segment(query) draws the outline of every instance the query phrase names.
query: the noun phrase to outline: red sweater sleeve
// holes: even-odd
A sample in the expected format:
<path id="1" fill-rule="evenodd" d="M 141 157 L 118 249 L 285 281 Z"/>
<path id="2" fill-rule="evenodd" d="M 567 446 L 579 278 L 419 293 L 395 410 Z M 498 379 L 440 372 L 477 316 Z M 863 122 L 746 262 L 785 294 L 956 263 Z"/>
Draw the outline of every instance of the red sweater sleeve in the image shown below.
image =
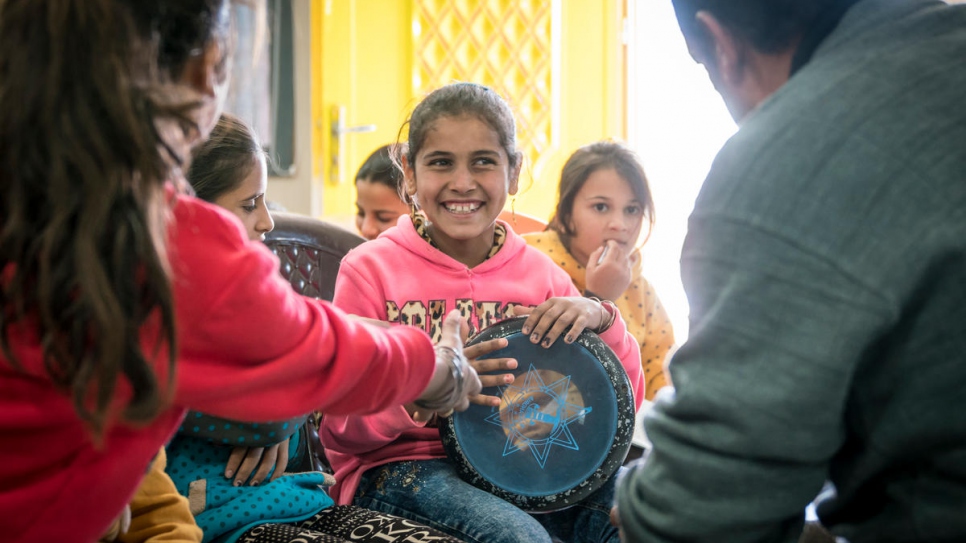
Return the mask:
<path id="1" fill-rule="evenodd" d="M 179 198 L 169 243 L 174 280 L 179 346 L 177 402 L 182 406 L 225 417 L 255 421 L 293 417 L 319 408 L 332 414 L 369 413 L 416 399 L 430 379 L 436 362 L 428 335 L 411 327 L 377 328 L 352 320 L 329 303 L 297 295 L 278 274 L 278 261 L 264 245 L 247 241 L 233 216 L 191 198 Z"/>

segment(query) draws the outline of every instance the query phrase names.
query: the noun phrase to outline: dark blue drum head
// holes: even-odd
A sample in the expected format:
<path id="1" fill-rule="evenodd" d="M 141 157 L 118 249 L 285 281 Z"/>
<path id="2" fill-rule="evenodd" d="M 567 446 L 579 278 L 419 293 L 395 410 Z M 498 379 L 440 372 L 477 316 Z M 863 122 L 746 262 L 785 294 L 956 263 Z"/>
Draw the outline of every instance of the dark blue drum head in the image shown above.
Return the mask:
<path id="1" fill-rule="evenodd" d="M 482 393 L 499 397 L 503 400 L 499 408 L 471 405 L 469 409 L 442 420 L 440 430 L 444 448 L 464 480 L 531 512 L 549 512 L 574 505 L 602 486 L 622 464 L 630 447 L 634 429 L 635 415 L 632 388 L 620 361 L 610 348 L 593 332 L 585 331 L 570 346 L 559 339 L 550 349 L 531 343 L 520 331 L 526 317 L 516 317 L 501 322 L 481 331 L 470 344 L 503 337 L 510 343 L 507 347 L 487 356 L 493 358 L 512 357 L 518 361 L 514 384 L 486 389 Z"/>

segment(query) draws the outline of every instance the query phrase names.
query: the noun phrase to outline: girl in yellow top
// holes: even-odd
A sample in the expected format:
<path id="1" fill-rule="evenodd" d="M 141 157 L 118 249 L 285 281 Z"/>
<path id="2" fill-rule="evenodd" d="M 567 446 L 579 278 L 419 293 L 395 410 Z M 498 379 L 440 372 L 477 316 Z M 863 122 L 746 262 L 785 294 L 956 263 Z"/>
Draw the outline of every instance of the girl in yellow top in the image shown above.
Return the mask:
<path id="1" fill-rule="evenodd" d="M 659 388 L 668 384 L 664 368 L 664 359 L 674 343 L 672 325 L 654 289 L 642 275 L 639 238 L 646 219 L 649 231 L 654 221 L 654 205 L 642 166 L 632 151 L 620 143 L 605 141 L 579 148 L 568 160 L 561 173 L 556 210 L 546 231 L 523 235 L 527 243 L 548 255 L 570 275 L 576 287 L 587 296 L 613 301 L 641 347 L 641 357 L 646 383 L 646 399 L 651 400 Z"/>
<path id="2" fill-rule="evenodd" d="M 167 463 L 165 449 L 161 448 L 151 465 L 129 505 L 98 543 L 201 543 L 203 539 L 202 531 L 197 525 L 190 511 L 188 500 L 179 494 L 172 480 L 164 471 Z"/>

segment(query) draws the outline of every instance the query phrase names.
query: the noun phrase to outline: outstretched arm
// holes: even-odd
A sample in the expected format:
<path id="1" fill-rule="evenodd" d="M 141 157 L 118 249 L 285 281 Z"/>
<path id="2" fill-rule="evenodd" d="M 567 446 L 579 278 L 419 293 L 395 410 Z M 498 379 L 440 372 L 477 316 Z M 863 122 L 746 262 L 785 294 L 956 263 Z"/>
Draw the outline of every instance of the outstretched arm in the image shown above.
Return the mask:
<path id="1" fill-rule="evenodd" d="M 413 400 L 422 393 L 436 369 L 432 343 L 424 332 L 408 327 L 383 329 L 349 318 L 331 304 L 297 295 L 278 273 L 278 260 L 262 244 L 249 242 L 231 217 L 215 208 L 179 200 L 171 234 L 170 249 L 180 346 L 176 400 L 180 405 L 222 417 L 256 422 L 286 419 L 320 409 L 332 414 L 373 412 Z"/>

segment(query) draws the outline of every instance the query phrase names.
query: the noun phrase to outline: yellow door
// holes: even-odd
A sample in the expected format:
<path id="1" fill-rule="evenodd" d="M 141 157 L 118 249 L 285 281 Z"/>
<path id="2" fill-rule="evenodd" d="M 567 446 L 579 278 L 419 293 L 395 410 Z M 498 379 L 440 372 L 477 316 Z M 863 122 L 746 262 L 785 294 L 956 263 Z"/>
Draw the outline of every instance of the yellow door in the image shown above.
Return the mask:
<path id="1" fill-rule="evenodd" d="M 352 227 L 355 214 L 353 176 L 367 155 L 379 145 L 396 141 L 398 131 L 420 96 L 443 84 L 457 80 L 478 82 L 493 87 L 507 99 L 517 114 L 520 146 L 527 158 L 515 210 L 547 219 L 551 213 L 560 167 L 576 147 L 606 137 L 625 138 L 624 47 L 621 41 L 625 0 L 311 0 L 312 55 L 313 177 L 320 185 L 324 218 Z M 342 135 L 337 138 L 332 127 L 339 127 Z"/>

